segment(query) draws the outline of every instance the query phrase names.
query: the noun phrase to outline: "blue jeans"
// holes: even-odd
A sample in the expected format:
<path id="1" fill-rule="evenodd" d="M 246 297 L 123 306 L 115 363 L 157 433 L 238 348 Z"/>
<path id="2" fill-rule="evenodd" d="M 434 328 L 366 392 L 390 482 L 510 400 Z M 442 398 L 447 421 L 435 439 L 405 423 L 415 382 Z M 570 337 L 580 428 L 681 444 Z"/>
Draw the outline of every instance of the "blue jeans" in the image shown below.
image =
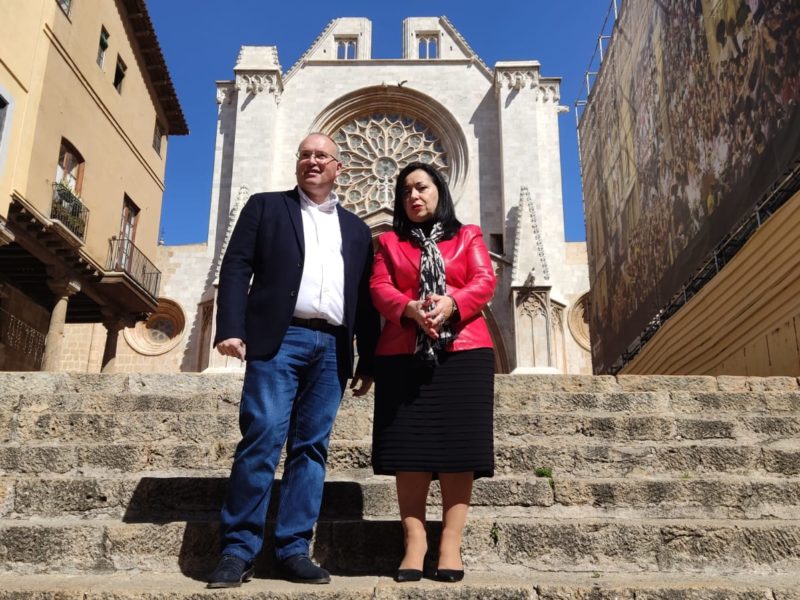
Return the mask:
<path id="1" fill-rule="evenodd" d="M 275 533 L 275 553 L 280 561 L 298 554 L 307 554 L 314 527 L 320 513 L 329 438 L 346 382 L 339 378 L 336 355 L 336 340 L 334 335 L 290 325 L 277 354 L 268 360 L 251 360 L 247 362 L 240 408 L 240 426 L 242 437 L 235 454 L 226 497 L 221 513 L 222 552 L 252 562 L 262 549 L 267 510 L 276 469 L 284 442 L 287 447 Z"/>

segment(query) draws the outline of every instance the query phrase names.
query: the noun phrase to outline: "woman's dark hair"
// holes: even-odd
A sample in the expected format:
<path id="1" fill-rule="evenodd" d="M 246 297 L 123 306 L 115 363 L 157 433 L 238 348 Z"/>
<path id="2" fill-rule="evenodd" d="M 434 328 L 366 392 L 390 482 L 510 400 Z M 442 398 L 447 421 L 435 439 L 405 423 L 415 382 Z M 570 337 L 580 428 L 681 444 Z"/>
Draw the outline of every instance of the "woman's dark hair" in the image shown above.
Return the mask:
<path id="1" fill-rule="evenodd" d="M 408 175 L 414 171 L 421 170 L 430 176 L 438 191 L 438 204 L 431 223 L 438 222 L 442 224 L 444 232 L 444 239 L 449 239 L 455 236 L 460 229 L 462 225 L 456 218 L 454 204 L 447 184 L 439 171 L 428 163 L 414 162 L 404 167 L 398 175 L 395 187 L 395 194 L 393 224 L 393 229 L 400 239 L 406 240 L 410 238 L 410 229 L 420 225 L 410 220 L 406 212 L 404 198 L 405 181 Z"/>

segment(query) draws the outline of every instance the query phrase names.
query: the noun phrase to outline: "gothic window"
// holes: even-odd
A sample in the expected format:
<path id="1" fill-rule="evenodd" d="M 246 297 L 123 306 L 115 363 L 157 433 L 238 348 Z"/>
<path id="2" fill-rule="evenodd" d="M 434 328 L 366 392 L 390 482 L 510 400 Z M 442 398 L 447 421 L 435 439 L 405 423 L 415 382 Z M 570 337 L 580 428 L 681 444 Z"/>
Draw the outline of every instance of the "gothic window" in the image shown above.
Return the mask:
<path id="1" fill-rule="evenodd" d="M 344 206 L 359 215 L 365 215 L 383 207 L 393 209 L 395 177 L 403 167 L 412 162 L 430 163 L 439 169 L 447 180 L 450 172 L 450 162 L 448 154 L 439 137 L 427 124 L 417 119 L 395 114 L 375 113 L 352 120 L 334 133 L 333 137 L 341 149 L 341 158 L 344 168 L 337 180 L 337 192 Z"/>
<path id="2" fill-rule="evenodd" d="M 421 59 L 434 59 L 438 58 L 438 35 L 434 33 L 432 34 L 418 34 L 418 57 Z"/>
<path id="3" fill-rule="evenodd" d="M 335 37 L 337 59 L 342 60 L 354 60 L 357 56 L 357 37 Z"/>

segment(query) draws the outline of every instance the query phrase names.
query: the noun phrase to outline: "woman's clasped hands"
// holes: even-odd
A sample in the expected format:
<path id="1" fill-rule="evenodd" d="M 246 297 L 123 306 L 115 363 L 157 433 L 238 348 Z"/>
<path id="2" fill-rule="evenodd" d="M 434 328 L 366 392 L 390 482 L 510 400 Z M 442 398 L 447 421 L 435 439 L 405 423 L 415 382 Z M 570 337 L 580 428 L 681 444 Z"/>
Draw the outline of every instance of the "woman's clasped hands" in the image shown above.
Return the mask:
<path id="1" fill-rule="evenodd" d="M 439 335 L 439 330 L 447 321 L 452 316 L 454 309 L 454 301 L 450 296 L 446 295 L 430 294 L 425 299 L 409 301 L 402 315 L 415 321 L 420 328 L 432 339 L 438 339 Z"/>

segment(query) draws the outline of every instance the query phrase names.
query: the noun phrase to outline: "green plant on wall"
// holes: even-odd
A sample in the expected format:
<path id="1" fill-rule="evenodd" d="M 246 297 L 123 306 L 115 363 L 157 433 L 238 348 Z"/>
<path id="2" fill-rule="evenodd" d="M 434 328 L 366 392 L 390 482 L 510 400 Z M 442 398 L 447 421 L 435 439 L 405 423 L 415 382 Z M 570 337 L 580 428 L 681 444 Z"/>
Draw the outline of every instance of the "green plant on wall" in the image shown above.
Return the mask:
<path id="1" fill-rule="evenodd" d="M 537 467 L 534 471 L 535 476 L 542 478 L 547 478 L 549 484 L 552 490 L 554 488 L 553 469 L 550 467 Z"/>
<path id="2" fill-rule="evenodd" d="M 490 537 L 495 547 L 499 542 L 499 536 L 500 532 L 496 521 L 492 526 L 490 530 Z"/>

